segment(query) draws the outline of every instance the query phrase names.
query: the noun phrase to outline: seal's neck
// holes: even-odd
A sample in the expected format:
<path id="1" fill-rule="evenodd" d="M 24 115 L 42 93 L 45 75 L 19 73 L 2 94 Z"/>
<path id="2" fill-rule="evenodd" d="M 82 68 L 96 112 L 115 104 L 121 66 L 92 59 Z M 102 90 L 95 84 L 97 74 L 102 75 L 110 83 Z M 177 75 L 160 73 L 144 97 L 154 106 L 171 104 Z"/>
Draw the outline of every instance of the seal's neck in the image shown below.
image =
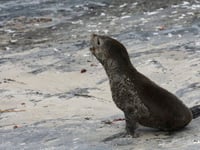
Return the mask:
<path id="1" fill-rule="evenodd" d="M 110 80 L 111 79 L 115 79 L 113 78 L 119 79 L 120 77 L 127 76 L 131 73 L 132 75 L 136 74 L 137 70 L 135 69 L 131 63 L 132 62 L 128 62 L 128 61 L 123 63 L 118 61 L 116 61 L 112 59 L 108 59 L 103 65 L 106 72 Z"/>

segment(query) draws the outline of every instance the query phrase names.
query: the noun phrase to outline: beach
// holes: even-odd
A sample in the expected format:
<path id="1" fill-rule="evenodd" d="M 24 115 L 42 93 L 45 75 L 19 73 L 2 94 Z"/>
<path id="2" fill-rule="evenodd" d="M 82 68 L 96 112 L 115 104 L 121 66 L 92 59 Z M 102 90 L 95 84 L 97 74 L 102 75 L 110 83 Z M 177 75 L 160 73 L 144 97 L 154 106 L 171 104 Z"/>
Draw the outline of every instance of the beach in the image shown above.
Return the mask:
<path id="1" fill-rule="evenodd" d="M 133 138 L 129 136 L 116 138 L 105 142 L 104 139 L 125 131 L 125 124 L 123 112 L 118 109 L 112 99 L 108 78 L 102 66 L 90 52 L 90 37 L 92 33 L 111 36 L 124 44 L 128 51 L 132 63 L 136 69 L 161 86 L 174 94 L 179 98 L 189 107 L 200 104 L 200 1 L 156 1 L 148 3 L 147 1 L 102 1 L 91 1 L 37 0 L 33 2 L 29 0 L 0 0 L 0 121 L 0 150 L 27 149 L 86 150 L 123 150 L 182 149 L 198 150 L 200 146 L 200 118 L 195 119 L 183 130 L 172 133 L 168 133 L 140 126 L 138 129 L 139 137 Z"/>

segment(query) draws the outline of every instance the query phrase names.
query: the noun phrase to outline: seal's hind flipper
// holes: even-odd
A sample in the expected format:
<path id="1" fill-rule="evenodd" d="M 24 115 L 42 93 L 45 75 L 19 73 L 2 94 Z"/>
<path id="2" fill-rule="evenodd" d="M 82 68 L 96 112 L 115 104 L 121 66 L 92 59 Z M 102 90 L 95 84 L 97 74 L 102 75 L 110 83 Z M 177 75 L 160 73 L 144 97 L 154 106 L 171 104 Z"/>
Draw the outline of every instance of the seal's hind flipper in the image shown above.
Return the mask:
<path id="1" fill-rule="evenodd" d="M 197 105 L 190 108 L 190 109 L 192 113 L 193 117 L 193 119 L 194 119 L 200 116 L 200 105 Z"/>

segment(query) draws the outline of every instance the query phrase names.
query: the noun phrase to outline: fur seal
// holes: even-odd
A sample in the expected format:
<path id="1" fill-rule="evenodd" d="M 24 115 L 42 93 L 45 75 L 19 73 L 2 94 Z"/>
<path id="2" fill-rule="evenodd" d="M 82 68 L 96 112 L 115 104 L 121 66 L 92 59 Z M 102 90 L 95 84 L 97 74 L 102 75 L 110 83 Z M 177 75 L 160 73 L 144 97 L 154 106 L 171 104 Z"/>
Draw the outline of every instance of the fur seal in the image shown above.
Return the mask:
<path id="1" fill-rule="evenodd" d="M 185 105 L 174 95 L 165 89 L 159 86 L 148 78 L 136 70 L 131 63 L 128 53 L 125 47 L 121 43 L 114 39 L 107 36 L 92 34 L 91 37 L 91 46 L 90 50 L 92 53 L 103 66 L 109 79 L 110 86 L 112 94 L 112 97 L 117 107 L 123 111 L 125 116 L 126 124 L 126 132 L 134 136 L 134 132 L 138 124 L 149 127 L 159 129 L 165 131 L 173 131 L 178 130 L 184 127 L 189 124 L 191 120 L 199 116 L 200 116 L 200 105 L 189 108 Z"/>

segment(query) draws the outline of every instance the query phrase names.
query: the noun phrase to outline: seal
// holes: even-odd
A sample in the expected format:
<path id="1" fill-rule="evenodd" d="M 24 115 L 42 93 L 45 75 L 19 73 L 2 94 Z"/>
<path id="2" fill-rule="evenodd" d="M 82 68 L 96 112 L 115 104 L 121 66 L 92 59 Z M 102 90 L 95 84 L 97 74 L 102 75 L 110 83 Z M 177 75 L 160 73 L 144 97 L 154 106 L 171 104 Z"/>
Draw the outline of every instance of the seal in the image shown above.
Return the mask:
<path id="1" fill-rule="evenodd" d="M 112 97 L 117 107 L 123 111 L 125 116 L 126 124 L 126 130 L 128 134 L 134 135 L 137 124 L 166 131 L 171 131 L 178 130 L 184 127 L 189 124 L 192 119 L 200 116 L 200 105 L 189 108 L 180 100 L 174 95 L 165 89 L 159 86 L 141 73 L 136 70 L 131 63 L 128 53 L 126 49 L 123 44 L 114 39 L 107 36 L 92 34 L 91 37 L 91 46 L 90 50 L 92 53 L 103 66 L 109 79 L 110 86 L 112 94 Z"/>

